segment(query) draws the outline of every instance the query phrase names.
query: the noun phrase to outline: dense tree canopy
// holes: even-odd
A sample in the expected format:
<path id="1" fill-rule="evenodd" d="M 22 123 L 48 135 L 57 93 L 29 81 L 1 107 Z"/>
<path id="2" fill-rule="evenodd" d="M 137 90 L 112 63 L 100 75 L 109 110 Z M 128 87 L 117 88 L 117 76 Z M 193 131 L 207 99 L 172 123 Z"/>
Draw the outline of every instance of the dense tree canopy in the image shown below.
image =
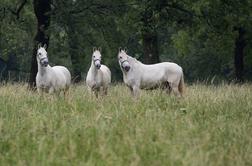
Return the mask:
<path id="1" fill-rule="evenodd" d="M 71 71 L 74 81 L 78 82 L 84 79 L 91 61 L 92 47 L 96 46 L 102 47 L 103 62 L 111 68 L 113 80 L 120 80 L 121 76 L 117 60 L 118 47 L 126 47 L 129 54 L 146 63 L 154 63 L 162 61 L 174 61 L 183 67 L 186 80 L 194 81 L 199 80 L 211 80 L 215 78 L 226 80 L 236 80 L 240 81 L 252 79 L 252 9 L 252 2 L 248 0 L 239 1 L 235 0 L 180 0 L 147 0 L 71 0 L 67 1 L 57 0 L 2 0 L 0 4 L 0 57 L 3 62 L 16 67 L 1 68 L 1 77 L 6 77 L 6 72 L 14 73 L 15 79 L 20 78 L 32 80 L 36 71 L 34 64 L 34 50 L 38 42 L 49 44 L 48 53 L 51 65 L 59 64 L 67 66 Z"/>

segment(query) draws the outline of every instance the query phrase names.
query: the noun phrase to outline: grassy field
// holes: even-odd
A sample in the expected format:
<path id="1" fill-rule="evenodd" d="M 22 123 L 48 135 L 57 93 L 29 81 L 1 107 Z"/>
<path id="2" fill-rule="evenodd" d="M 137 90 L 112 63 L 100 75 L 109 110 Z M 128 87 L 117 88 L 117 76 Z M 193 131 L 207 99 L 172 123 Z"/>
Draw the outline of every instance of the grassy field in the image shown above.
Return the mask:
<path id="1" fill-rule="evenodd" d="M 36 93 L 28 91 L 25 85 L 5 85 L 0 87 L 0 165 L 116 165 L 149 165 L 153 166 L 174 165 L 185 165 L 200 166 L 211 165 L 215 166 L 252 165 L 252 85 L 222 85 L 216 86 L 192 85 L 187 87 L 185 96 L 182 100 L 158 91 L 142 91 L 140 100 L 136 101 L 131 97 L 128 89 L 124 85 L 111 86 L 108 97 L 97 99 L 89 95 L 85 86 L 81 85 L 72 87 L 66 100 L 62 97 L 46 95 L 41 97 Z"/>

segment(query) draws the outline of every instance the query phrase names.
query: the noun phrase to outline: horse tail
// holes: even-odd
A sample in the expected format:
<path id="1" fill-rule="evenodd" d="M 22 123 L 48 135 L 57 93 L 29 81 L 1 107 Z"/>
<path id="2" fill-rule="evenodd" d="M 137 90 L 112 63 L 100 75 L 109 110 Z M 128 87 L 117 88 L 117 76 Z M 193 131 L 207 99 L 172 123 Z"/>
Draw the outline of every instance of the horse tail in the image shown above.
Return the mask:
<path id="1" fill-rule="evenodd" d="M 181 95 L 183 95 L 183 94 L 185 90 L 185 86 L 183 73 L 182 72 L 181 78 L 179 84 L 178 89 Z"/>

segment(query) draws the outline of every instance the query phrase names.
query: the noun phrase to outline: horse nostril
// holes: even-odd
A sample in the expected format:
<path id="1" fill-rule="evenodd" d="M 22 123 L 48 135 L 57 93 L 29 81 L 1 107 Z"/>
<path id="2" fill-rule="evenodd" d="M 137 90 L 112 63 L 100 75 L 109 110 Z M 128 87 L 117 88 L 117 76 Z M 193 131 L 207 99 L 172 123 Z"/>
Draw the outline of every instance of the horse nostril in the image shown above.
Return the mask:
<path id="1" fill-rule="evenodd" d="M 43 65 L 46 67 L 49 63 L 46 59 L 44 62 L 43 60 Z"/>
<path id="2" fill-rule="evenodd" d="M 125 66 L 124 70 L 125 68 L 125 71 L 129 72 L 128 71 L 130 70 L 130 66 Z"/>
<path id="3" fill-rule="evenodd" d="M 99 70 L 101 66 L 102 65 L 98 64 L 96 66 Z"/>

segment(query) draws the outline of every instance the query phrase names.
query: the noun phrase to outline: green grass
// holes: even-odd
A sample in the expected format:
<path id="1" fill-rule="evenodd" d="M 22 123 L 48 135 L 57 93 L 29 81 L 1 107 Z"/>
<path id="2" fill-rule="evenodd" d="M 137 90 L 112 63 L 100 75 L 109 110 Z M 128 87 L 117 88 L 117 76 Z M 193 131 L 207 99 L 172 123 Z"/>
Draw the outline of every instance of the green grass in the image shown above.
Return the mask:
<path id="1" fill-rule="evenodd" d="M 252 85 L 224 85 L 216 86 L 192 85 L 187 87 L 185 96 L 182 100 L 158 91 L 141 91 L 141 97 L 137 102 L 133 99 L 125 86 L 119 85 L 111 87 L 107 97 L 97 99 L 89 95 L 86 87 L 82 85 L 72 87 L 66 100 L 62 97 L 46 95 L 41 97 L 36 93 L 28 91 L 25 85 L 7 85 L 0 87 L 0 165 L 117 165 L 161 165 L 187 165 L 198 166 L 211 165 L 216 166 L 231 165 L 252 165 Z"/>

